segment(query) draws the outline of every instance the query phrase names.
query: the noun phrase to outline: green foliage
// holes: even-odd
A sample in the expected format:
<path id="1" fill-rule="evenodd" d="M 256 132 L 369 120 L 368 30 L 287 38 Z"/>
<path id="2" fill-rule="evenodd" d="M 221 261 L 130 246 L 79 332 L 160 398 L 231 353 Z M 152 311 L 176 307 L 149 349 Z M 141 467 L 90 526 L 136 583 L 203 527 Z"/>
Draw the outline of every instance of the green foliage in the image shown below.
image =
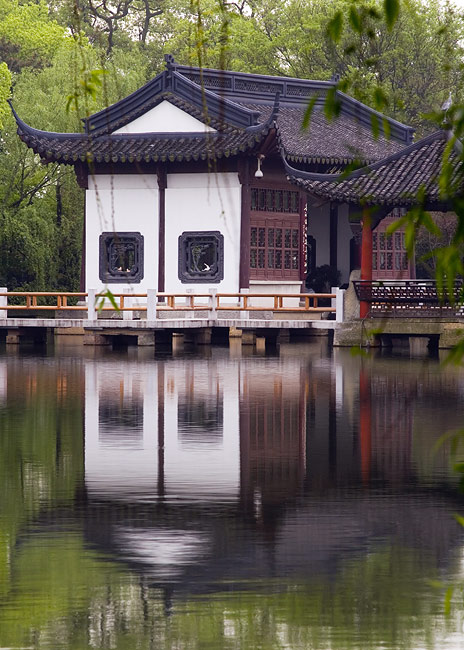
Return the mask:
<path id="1" fill-rule="evenodd" d="M 97 98 L 97 92 L 102 86 L 102 75 L 107 74 L 107 71 L 99 69 L 89 70 L 83 67 L 80 72 L 80 77 L 74 91 L 68 96 L 66 104 L 66 111 L 74 110 L 77 113 L 81 113 L 80 107 L 83 105 L 88 106 L 91 100 L 95 101 Z M 86 116 L 90 115 L 90 111 L 85 110 Z"/>
<path id="2" fill-rule="evenodd" d="M 3 128 L 4 120 L 9 114 L 9 108 L 7 102 L 10 96 L 10 90 L 12 78 L 11 74 L 6 63 L 2 62 L 0 65 L 0 129 Z"/>
<path id="3" fill-rule="evenodd" d="M 388 29 L 391 31 L 397 22 L 400 10 L 400 4 L 399 0 L 384 0 L 384 5 L 385 19 Z"/>
<path id="4" fill-rule="evenodd" d="M 334 15 L 329 21 L 327 25 L 327 35 L 333 42 L 338 43 L 341 38 L 343 30 L 343 14 L 341 11 L 337 11 Z M 350 9 L 350 22 L 353 27 L 353 18 L 352 13 L 357 14 L 356 10 L 352 6 Z"/>
<path id="5" fill-rule="evenodd" d="M 56 51 L 65 37 L 65 28 L 49 17 L 47 4 L 42 0 L 38 2 L 29 2 L 21 3 L 17 0 L 0 0 L 0 51 L 3 61 L 7 63 L 11 70 L 18 72 L 25 66 L 40 67 L 46 64 Z"/>

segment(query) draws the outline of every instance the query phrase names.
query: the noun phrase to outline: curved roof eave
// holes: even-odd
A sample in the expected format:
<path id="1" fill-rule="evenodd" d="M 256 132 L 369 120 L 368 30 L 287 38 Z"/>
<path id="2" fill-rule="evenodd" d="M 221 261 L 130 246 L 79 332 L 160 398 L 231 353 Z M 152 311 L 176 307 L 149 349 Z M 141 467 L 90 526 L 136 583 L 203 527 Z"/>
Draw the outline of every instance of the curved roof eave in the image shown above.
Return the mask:
<path id="1" fill-rule="evenodd" d="M 375 206 L 412 206 L 417 203 L 417 193 L 421 188 L 425 188 L 425 202 L 429 209 L 449 209 L 449 202 L 441 198 L 438 185 L 438 176 L 444 149 L 450 136 L 449 132 L 437 131 L 397 153 L 375 163 L 356 170 L 348 174 L 324 174 L 299 170 L 293 167 L 283 158 L 288 179 L 319 199 L 330 200 L 340 203 Z"/>
<path id="2" fill-rule="evenodd" d="M 245 154 L 254 150 L 269 133 L 274 126 L 273 116 L 265 123 L 260 124 L 258 129 L 251 127 L 247 129 L 230 129 L 226 132 L 167 133 L 115 134 L 57 133 L 44 131 L 31 127 L 19 117 L 10 102 L 11 108 L 17 124 L 18 135 L 28 146 L 46 162 L 54 162 L 69 164 L 111 161 L 122 162 L 143 159 L 149 162 L 162 162 L 221 158 Z"/>
<path id="3" fill-rule="evenodd" d="M 51 132 L 34 128 L 29 125 L 19 117 L 13 106 L 11 99 L 7 99 L 11 109 L 17 125 L 17 132 L 20 137 L 23 135 L 30 138 L 50 138 L 51 135 L 55 139 L 81 139 L 89 136 L 84 133 L 69 133 Z"/>
<path id="4" fill-rule="evenodd" d="M 295 168 L 289 165 L 284 157 L 284 163 L 287 174 L 304 180 L 324 182 L 335 182 L 348 181 L 369 174 L 405 156 L 429 143 L 444 137 L 442 131 L 435 131 L 435 132 L 395 153 L 374 163 L 362 166 L 358 169 L 354 170 L 348 174 L 344 173 L 334 174 L 327 173 L 309 172 Z"/>

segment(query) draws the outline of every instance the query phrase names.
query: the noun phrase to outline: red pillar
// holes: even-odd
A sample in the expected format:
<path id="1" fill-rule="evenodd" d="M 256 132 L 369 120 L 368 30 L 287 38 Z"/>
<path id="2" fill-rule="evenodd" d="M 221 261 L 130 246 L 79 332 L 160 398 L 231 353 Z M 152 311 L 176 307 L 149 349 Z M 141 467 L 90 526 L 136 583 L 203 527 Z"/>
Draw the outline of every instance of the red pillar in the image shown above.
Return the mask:
<path id="1" fill-rule="evenodd" d="M 369 208 L 363 208 L 362 221 L 362 233 L 361 256 L 361 280 L 372 281 L 372 240 L 371 217 Z M 360 317 L 364 318 L 368 315 L 369 309 L 369 303 L 365 301 L 360 301 Z"/>

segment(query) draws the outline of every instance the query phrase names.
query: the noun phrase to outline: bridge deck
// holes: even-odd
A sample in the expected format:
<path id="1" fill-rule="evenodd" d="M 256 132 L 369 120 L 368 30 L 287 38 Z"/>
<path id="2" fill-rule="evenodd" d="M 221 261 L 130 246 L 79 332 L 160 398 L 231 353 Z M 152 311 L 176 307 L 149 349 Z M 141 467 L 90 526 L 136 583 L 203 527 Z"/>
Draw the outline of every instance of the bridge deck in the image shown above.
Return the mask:
<path id="1" fill-rule="evenodd" d="M 104 319 L 93 320 L 71 319 L 12 318 L 0 319 L 0 329 L 31 328 L 61 329 L 68 328 L 80 328 L 87 330 L 99 331 L 120 329 L 137 331 L 156 330 L 172 330 L 176 331 L 193 329 L 210 328 L 264 329 L 333 329 L 336 323 L 328 320 L 285 320 L 251 319 L 211 319 L 193 318 L 142 320 Z"/>

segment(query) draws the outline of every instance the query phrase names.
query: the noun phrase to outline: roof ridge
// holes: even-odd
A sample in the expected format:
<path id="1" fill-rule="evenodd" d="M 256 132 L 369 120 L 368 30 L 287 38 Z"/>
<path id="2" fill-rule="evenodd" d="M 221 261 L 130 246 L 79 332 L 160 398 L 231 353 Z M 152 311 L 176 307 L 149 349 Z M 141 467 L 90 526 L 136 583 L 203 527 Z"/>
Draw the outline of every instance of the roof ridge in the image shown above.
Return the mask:
<path id="1" fill-rule="evenodd" d="M 259 99 L 269 102 L 276 90 L 280 90 L 283 103 L 298 105 L 306 104 L 312 96 L 316 98 L 316 105 L 322 106 L 324 96 L 330 88 L 335 88 L 342 105 L 342 112 L 370 127 L 373 116 L 379 119 L 379 129 L 383 131 L 383 120 L 389 123 L 392 137 L 398 141 L 409 144 L 415 129 L 390 117 L 384 115 L 367 105 L 338 90 L 336 82 L 332 81 L 322 81 L 293 77 L 266 75 L 262 74 L 211 68 L 204 68 L 178 64 L 172 61 L 178 74 L 196 76 L 200 75 L 204 79 L 210 76 L 209 87 L 219 88 L 223 94 L 235 95 L 242 98 Z"/>
<path id="2" fill-rule="evenodd" d="M 124 126 L 157 105 L 157 100 L 164 93 L 168 93 L 190 104 L 202 113 L 203 121 L 207 117 L 212 117 L 238 128 L 244 128 L 257 124 L 259 114 L 207 88 L 196 83 L 177 71 L 177 66 L 170 63 L 167 68 L 145 84 L 126 97 L 97 112 L 85 119 L 86 131 L 91 132 L 107 132 Z"/>

